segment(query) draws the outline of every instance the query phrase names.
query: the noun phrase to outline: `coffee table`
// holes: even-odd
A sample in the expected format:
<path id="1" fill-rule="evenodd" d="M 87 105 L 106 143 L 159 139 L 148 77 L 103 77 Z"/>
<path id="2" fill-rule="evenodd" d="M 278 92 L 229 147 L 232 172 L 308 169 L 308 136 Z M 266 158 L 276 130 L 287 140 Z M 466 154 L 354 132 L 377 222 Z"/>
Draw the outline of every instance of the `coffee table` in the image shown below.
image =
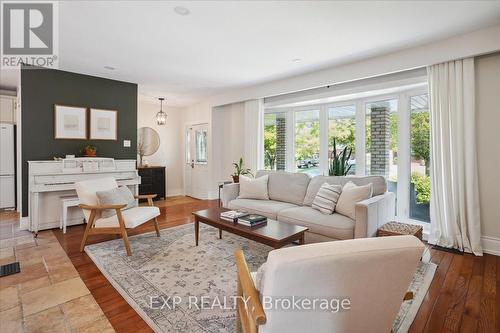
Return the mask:
<path id="1" fill-rule="evenodd" d="M 195 219 L 195 238 L 196 246 L 198 246 L 199 234 L 199 224 L 203 223 L 219 229 L 219 238 L 222 238 L 222 232 L 223 230 L 237 235 L 275 248 L 279 248 L 298 240 L 299 244 L 304 244 L 304 233 L 308 228 L 269 219 L 266 224 L 254 227 L 249 227 L 227 221 L 220 218 L 220 213 L 230 209 L 216 207 L 204 210 L 193 212 Z"/>

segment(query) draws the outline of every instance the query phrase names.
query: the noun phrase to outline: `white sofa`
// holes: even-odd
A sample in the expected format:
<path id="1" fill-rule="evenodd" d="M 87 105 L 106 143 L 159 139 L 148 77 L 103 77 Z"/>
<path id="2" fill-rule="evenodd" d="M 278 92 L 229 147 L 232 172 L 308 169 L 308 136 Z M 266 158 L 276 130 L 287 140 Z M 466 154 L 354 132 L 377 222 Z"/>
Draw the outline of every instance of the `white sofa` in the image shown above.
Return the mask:
<path id="1" fill-rule="evenodd" d="M 265 309 L 265 318 L 261 315 L 257 323 L 259 333 L 274 332 L 313 332 L 317 333 L 338 332 L 390 332 L 393 324 L 415 272 L 424 249 L 423 243 L 414 236 L 395 236 L 393 237 L 368 238 L 289 247 L 271 251 L 265 264 L 256 275 L 246 277 L 246 281 L 254 279 L 260 298 L 251 292 L 252 288 L 239 288 L 244 296 L 257 298 L 247 300 L 252 306 L 245 311 L 237 312 L 239 316 L 245 316 L 247 311 L 251 317 L 258 310 Z M 333 307 L 326 310 L 318 306 L 311 307 L 311 303 L 298 303 L 300 307 L 309 304 L 308 308 L 288 309 L 285 303 L 275 302 L 281 299 L 291 299 L 293 296 L 311 301 L 327 299 L 349 300 L 337 313 Z M 236 251 L 239 283 L 245 280 L 245 266 L 237 261 L 244 261 L 244 256 Z"/>
<path id="2" fill-rule="evenodd" d="M 223 187 L 221 198 L 224 208 L 242 210 L 263 215 L 273 219 L 288 223 L 305 226 L 310 229 L 305 235 L 305 242 L 310 243 L 368 237 L 375 236 L 378 227 L 388 222 L 394 218 L 395 206 L 395 194 L 387 191 L 386 178 L 379 176 L 369 176 L 361 177 L 349 176 L 345 177 L 337 176 L 316 176 L 312 178 L 305 173 L 292 173 L 280 171 L 260 171 L 255 175 L 258 177 L 269 174 L 268 186 L 269 200 L 239 199 L 239 184 L 228 184 Z M 349 180 L 358 185 L 364 185 L 369 183 L 373 184 L 373 194 L 371 198 L 357 203 L 355 209 L 355 220 L 337 213 L 326 215 L 312 208 L 311 205 L 320 187 L 324 183 L 345 185 Z"/>

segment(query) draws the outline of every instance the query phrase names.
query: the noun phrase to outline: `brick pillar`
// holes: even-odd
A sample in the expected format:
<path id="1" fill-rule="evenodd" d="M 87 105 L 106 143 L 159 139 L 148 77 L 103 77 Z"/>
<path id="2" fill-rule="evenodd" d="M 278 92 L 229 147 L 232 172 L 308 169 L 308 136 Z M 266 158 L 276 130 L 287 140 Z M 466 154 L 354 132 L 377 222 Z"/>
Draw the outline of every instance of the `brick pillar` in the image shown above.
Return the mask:
<path id="1" fill-rule="evenodd" d="M 389 176 L 389 154 L 390 132 L 390 105 L 384 106 L 380 104 L 371 108 L 371 168 L 370 173 L 373 175 L 378 175 Z"/>
<path id="2" fill-rule="evenodd" d="M 276 122 L 276 137 L 277 135 L 276 142 L 276 170 L 285 170 L 286 166 L 286 119 L 284 115 L 277 115 Z"/>

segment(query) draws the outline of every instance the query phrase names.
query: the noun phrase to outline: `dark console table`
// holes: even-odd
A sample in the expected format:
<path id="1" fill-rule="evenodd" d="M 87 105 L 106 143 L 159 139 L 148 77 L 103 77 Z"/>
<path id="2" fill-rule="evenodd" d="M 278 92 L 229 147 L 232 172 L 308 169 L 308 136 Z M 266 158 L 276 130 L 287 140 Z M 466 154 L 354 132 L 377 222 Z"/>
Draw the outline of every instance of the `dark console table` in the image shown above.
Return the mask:
<path id="1" fill-rule="evenodd" d="M 165 166 L 147 166 L 142 167 L 138 167 L 138 172 L 141 179 L 141 183 L 139 186 L 139 195 L 150 194 L 157 194 L 157 197 L 153 200 L 158 200 L 165 199 L 166 195 L 165 182 Z"/>

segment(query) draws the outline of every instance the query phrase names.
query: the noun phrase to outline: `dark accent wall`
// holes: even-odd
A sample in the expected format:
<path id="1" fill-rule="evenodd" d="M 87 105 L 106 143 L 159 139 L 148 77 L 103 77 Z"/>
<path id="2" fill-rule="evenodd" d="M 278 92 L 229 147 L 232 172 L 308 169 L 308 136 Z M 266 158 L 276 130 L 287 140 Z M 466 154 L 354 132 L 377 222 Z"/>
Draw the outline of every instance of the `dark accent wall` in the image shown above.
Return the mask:
<path id="1" fill-rule="evenodd" d="M 22 215 L 27 217 L 28 209 L 28 161 L 35 160 L 52 160 L 54 156 L 64 157 L 67 153 L 79 156 L 81 150 L 87 143 L 97 147 L 97 157 L 110 157 L 118 159 L 136 159 L 137 117 L 137 84 L 57 70 L 35 68 L 28 66 L 24 66 L 21 70 L 22 162 Z M 54 104 L 59 104 L 107 109 L 113 109 L 118 111 L 118 141 L 87 140 L 74 140 L 54 139 Z M 123 147 L 123 140 L 131 140 L 131 147 Z"/>

